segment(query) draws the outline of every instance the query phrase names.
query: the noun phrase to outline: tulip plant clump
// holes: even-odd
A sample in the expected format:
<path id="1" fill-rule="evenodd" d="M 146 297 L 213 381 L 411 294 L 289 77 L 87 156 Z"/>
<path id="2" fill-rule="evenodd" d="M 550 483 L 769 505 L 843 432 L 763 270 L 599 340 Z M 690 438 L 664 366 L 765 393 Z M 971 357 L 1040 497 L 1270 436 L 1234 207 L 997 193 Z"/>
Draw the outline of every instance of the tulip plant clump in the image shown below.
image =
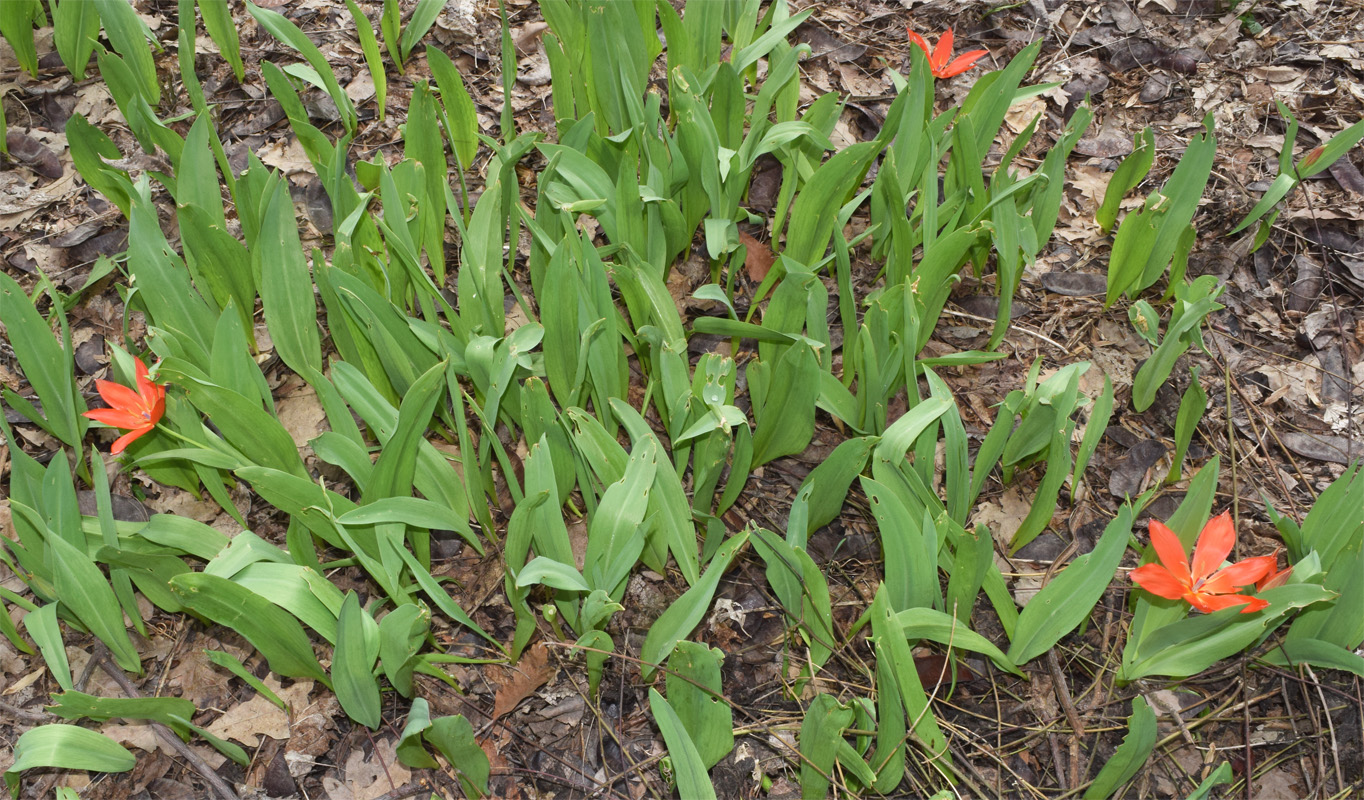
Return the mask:
<path id="1" fill-rule="evenodd" d="M 831 92 L 802 105 L 799 67 L 810 48 L 787 39 L 812 12 L 748 0 L 666 4 L 554 0 L 542 2 L 554 117 L 552 134 L 518 130 L 512 107 L 515 48 L 502 18 L 502 111 L 497 131 L 484 130 L 460 69 L 436 46 L 418 47 L 443 4 L 421 0 L 406 25 L 393 1 L 376 24 L 346 0 L 380 116 L 401 114 L 403 142 L 363 161 L 352 146 L 361 118 L 321 49 L 285 14 L 245 1 L 245 12 L 290 55 L 248 79 L 228 3 L 178 0 L 177 80 L 157 70 L 145 26 L 125 2 L 95 2 L 77 20 L 64 0 L 54 17 L 57 53 L 78 78 L 92 57 L 137 146 L 168 166 L 136 175 L 111 135 L 76 113 L 64 131 L 80 178 L 128 218 L 128 252 L 95 265 L 146 324 L 146 338 L 109 344 L 110 379 L 95 383 L 105 407 L 87 409 L 65 313 L 78 302 L 41 276 L 31 289 L 0 273 L 0 320 L 31 393 L 5 388 L 3 402 L 59 445 L 46 463 L 26 452 L 1 414 L 12 528 L 0 542 L 0 559 L 28 590 L 1 589 L 0 631 L 14 648 L 43 658 L 63 723 L 33 727 L 18 738 L 5 780 L 14 797 L 28 769 L 131 770 L 132 752 L 97 731 L 110 718 L 154 720 L 246 766 L 253 756 L 194 723 L 204 711 L 183 698 L 104 698 L 77 692 L 65 647 L 99 644 L 119 670 L 140 675 L 145 659 L 124 621 L 146 636 L 149 608 L 236 631 L 276 676 L 315 681 L 357 726 L 402 728 L 396 756 L 407 767 L 443 767 L 468 797 L 489 793 L 492 767 L 469 718 L 434 715 L 428 699 L 456 664 L 515 663 L 538 638 L 579 659 L 587 693 L 638 686 L 667 751 L 668 777 L 683 798 L 716 797 L 709 771 L 761 726 L 737 727 L 722 677 L 727 654 L 703 642 L 728 570 L 745 558 L 758 566 L 787 629 L 782 700 L 801 712 L 782 732 L 784 767 L 805 796 L 985 794 L 941 713 L 955 668 L 941 687 L 920 679 L 915 647 L 1018 676 L 1081 628 L 1107 593 L 1126 598 L 1122 662 L 1104 678 L 1118 697 L 1133 680 L 1188 678 L 1241 653 L 1263 662 L 1364 672 L 1364 477 L 1348 468 L 1300 522 L 1266 508 L 1287 550 L 1223 565 L 1237 543 L 1233 518 L 1212 513 L 1221 475 L 1216 457 L 1188 475 L 1182 463 L 1208 398 L 1196 375 L 1180 406 L 1168 483 L 1188 482 L 1182 505 L 1142 543 L 1133 523 L 1167 482 L 1116 506 L 1093 549 L 1055 566 L 1037 595 L 1018 604 L 999 565 L 1049 526 L 1059 503 L 1074 502 L 1123 387 L 1080 390 L 1089 362 L 1033 366 L 974 445 L 946 375 L 969 386 L 974 366 L 1003 358 L 1014 294 L 1056 227 L 1071 152 L 1094 116 L 1085 104 L 1044 144 L 1036 119 L 1014 138 L 1000 133 L 1011 106 L 1054 87 L 1026 83 L 1042 46 L 1034 42 L 976 81 L 959 105 L 942 107 L 936 81 L 962 78 L 988 51 L 953 54 L 951 29 L 932 46 L 915 32 L 882 129 L 867 141 L 833 147 L 844 99 Z M 1186 352 L 1196 351 L 1221 289 L 1215 278 L 1183 276 L 1217 140 L 1209 119 L 1165 185 L 1119 221 L 1120 200 L 1146 176 L 1155 142 L 1148 135 L 1112 180 L 1097 222 L 1114 234 L 1107 303 L 1124 303 L 1154 351 L 1136 378 L 1130 402 L 1143 411 Z M 252 154 L 244 171 L 231 168 L 193 50 L 200 22 L 236 75 L 274 98 L 323 187 L 335 224 L 324 248 L 305 251 L 287 181 Z M 808 549 L 811 536 L 840 515 L 864 513 L 881 546 L 876 582 L 850 626 L 834 613 L 843 602 Z M 733 523 L 759 466 L 807 450 L 819 424 L 844 436 L 794 493 L 783 531 Z M 181 516 L 116 521 L 106 464 L 214 501 L 237 523 L 234 535 Z M 965 270 L 996 293 L 999 312 L 984 350 L 924 350 Z M 500 571 L 506 623 L 495 629 L 434 555 L 433 532 L 449 532 Z M 1071 789 L 1089 798 L 1119 794 L 1154 751 L 1155 716 L 1138 697 L 1120 756 Z M 1002 484 L 1023 487 L 1031 508 L 1006 548 L 971 517 L 985 490 Z M 281 422 L 272 388 L 286 378 L 315 395 L 327 428 L 301 448 Z M 669 578 L 677 597 L 637 636 L 626 636 L 627 584 L 644 569 Z M 38 0 L 0 3 L 0 30 L 26 68 L 37 71 L 33 32 L 49 23 Z M 738 280 L 754 242 L 738 226 L 762 226 L 776 259 L 751 287 Z M 681 305 L 672 294 L 674 268 L 685 258 L 703 259 L 711 279 Z M 755 208 L 751 180 L 761 164 L 781 167 L 774 208 Z M 1352 126 L 1298 166 L 1324 169 L 1364 135 Z M 278 701 L 253 670 L 225 651 L 209 651 L 212 663 Z M 328 94 L 337 117 L 317 120 L 305 91 Z M 390 80 L 412 82 L 405 109 L 385 103 Z M 695 335 L 727 338 L 733 347 L 694 355 Z M 90 421 L 119 430 L 107 462 Z M 189 116 L 165 117 L 167 89 L 182 94 Z M 265 358 L 253 329 L 261 323 L 277 358 Z M 251 515 L 232 503 L 232 488 L 251 492 Z M 77 487 L 91 491 L 97 511 L 83 515 Z M 855 260 L 877 278 L 853 281 Z M 167 209 L 181 238 L 165 238 Z"/>

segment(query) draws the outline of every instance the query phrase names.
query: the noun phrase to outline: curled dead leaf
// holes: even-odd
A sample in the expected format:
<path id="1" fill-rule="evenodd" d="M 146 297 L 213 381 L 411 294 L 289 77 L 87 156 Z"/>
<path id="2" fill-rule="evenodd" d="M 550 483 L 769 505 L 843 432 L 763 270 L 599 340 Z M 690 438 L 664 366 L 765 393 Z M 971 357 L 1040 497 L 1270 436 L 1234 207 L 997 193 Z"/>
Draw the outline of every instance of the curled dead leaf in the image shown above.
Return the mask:
<path id="1" fill-rule="evenodd" d="M 775 260 L 775 256 L 768 245 L 758 240 L 746 232 L 740 231 L 739 236 L 740 241 L 746 248 L 745 266 L 750 280 L 760 282 L 766 277 Z"/>

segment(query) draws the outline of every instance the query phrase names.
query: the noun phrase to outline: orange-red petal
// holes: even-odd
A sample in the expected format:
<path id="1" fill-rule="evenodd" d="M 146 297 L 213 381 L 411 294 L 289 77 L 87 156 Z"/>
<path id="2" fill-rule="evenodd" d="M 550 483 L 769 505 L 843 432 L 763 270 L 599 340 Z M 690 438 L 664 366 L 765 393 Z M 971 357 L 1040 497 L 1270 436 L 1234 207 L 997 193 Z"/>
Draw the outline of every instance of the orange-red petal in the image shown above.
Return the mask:
<path id="1" fill-rule="evenodd" d="M 1257 582 L 1256 587 L 1257 591 L 1261 591 L 1285 585 L 1293 570 L 1293 566 L 1291 565 L 1284 569 L 1266 577 Z"/>
<path id="2" fill-rule="evenodd" d="M 924 53 L 931 61 L 931 49 L 926 40 L 919 34 L 911 30 L 907 30 L 908 36 L 911 42 L 915 43 Z"/>
<path id="3" fill-rule="evenodd" d="M 1224 512 L 1208 522 L 1201 532 L 1193 554 L 1192 567 L 1192 575 L 1195 583 L 1206 578 L 1219 568 L 1231 552 L 1236 540 L 1235 530 L 1229 512 Z"/>
<path id="4" fill-rule="evenodd" d="M 121 409 L 111 408 L 101 408 L 85 412 L 83 416 L 109 426 L 123 429 L 141 427 L 147 424 L 147 420 Z"/>
<path id="5" fill-rule="evenodd" d="M 1160 521 L 1152 520 L 1149 526 L 1149 534 L 1152 545 L 1161 564 L 1165 566 L 1177 580 L 1181 581 L 1186 588 L 1193 586 L 1188 561 L 1182 544 L 1176 534 Z"/>
<path id="6" fill-rule="evenodd" d="M 962 73 L 972 68 L 981 57 L 988 55 L 988 51 L 983 49 L 965 53 L 954 59 L 941 70 L 939 77 L 945 78 L 949 78 Z"/>
<path id="7" fill-rule="evenodd" d="M 135 429 L 119 437 L 113 444 L 111 448 L 111 454 L 116 455 L 122 452 L 133 441 L 152 430 L 154 426 L 146 425 Z"/>
<path id="8" fill-rule="evenodd" d="M 134 390 L 121 384 L 105 380 L 96 380 L 96 387 L 101 397 L 110 407 L 119 409 L 130 410 L 140 408 L 143 404 L 142 397 Z"/>
<path id="9" fill-rule="evenodd" d="M 950 58 L 954 42 L 954 34 L 952 29 L 948 28 L 942 35 L 938 41 L 931 58 L 931 63 L 934 73 L 942 77 L 940 73 Z"/>
<path id="10" fill-rule="evenodd" d="M 1216 594 L 1234 593 L 1239 588 L 1254 585 L 1273 572 L 1276 562 L 1275 556 L 1261 556 L 1243 560 L 1220 570 L 1208 579 L 1199 587 L 1200 591 Z"/>
<path id="11" fill-rule="evenodd" d="M 1189 590 L 1189 584 L 1181 582 L 1178 578 L 1167 569 L 1159 564 L 1151 563 L 1139 567 L 1131 573 L 1132 580 L 1148 592 L 1167 599 L 1181 599 Z"/>
<path id="12" fill-rule="evenodd" d="M 1248 603 L 1255 599 L 1247 596 L 1235 594 L 1225 594 L 1219 595 L 1195 592 L 1186 596 L 1189 602 L 1201 612 L 1210 613 Z"/>

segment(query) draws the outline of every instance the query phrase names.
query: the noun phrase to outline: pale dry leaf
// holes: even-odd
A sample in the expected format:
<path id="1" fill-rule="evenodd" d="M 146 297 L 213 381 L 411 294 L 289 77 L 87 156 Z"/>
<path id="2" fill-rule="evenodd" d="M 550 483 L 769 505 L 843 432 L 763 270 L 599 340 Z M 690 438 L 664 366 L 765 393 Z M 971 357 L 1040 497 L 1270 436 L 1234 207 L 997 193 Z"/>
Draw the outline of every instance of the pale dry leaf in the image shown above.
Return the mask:
<path id="1" fill-rule="evenodd" d="M 1017 134 L 1021 132 L 1039 115 L 1046 112 L 1046 102 L 1044 98 L 1035 96 L 1023 101 L 1014 103 L 1005 114 L 1005 122 L 1013 133 Z"/>
<path id="2" fill-rule="evenodd" d="M 556 673 L 556 668 L 550 662 L 548 649 L 542 643 L 538 642 L 526 650 L 519 662 L 515 665 L 504 668 L 504 680 L 495 692 L 492 718 L 497 719 L 508 713 L 547 682 Z"/>
<path id="3" fill-rule="evenodd" d="M 156 733 L 155 729 L 148 723 L 112 723 L 102 725 L 98 730 L 104 735 L 123 745 L 136 748 L 149 753 L 159 750 L 164 756 L 177 757 L 176 751 Z"/>
<path id="4" fill-rule="evenodd" d="M 293 390 L 276 400 L 275 404 L 277 417 L 288 433 L 296 446 L 302 448 L 327 430 L 325 413 L 314 390 L 306 384 L 300 382 Z"/>
<path id="5" fill-rule="evenodd" d="M 257 746 L 261 735 L 280 740 L 288 739 L 291 731 L 289 715 L 263 696 L 255 693 L 251 698 L 230 708 L 221 716 L 206 727 L 208 731 L 222 738 L 233 739 L 249 746 Z M 299 680 L 286 689 L 282 688 L 277 677 L 272 673 L 263 680 L 289 707 L 302 708 L 312 687 L 312 681 Z"/>
<path id="6" fill-rule="evenodd" d="M 41 667 L 31 671 L 9 685 L 2 691 L 0 691 L 0 695 L 6 696 L 16 694 L 22 691 L 34 683 L 46 673 L 46 667 Z"/>
<path id="7" fill-rule="evenodd" d="M 1080 205 L 1091 216 L 1102 203 L 1104 195 L 1113 173 L 1104 171 L 1100 167 L 1091 165 L 1079 165 L 1072 170 L 1070 184 L 1079 191 L 1081 197 L 1088 201 Z"/>
<path id="8" fill-rule="evenodd" d="M 1252 782 L 1252 800 L 1276 800 L 1280 798 L 1305 796 L 1304 788 L 1292 775 L 1289 770 L 1273 770 L 1263 774 Z"/>
<path id="9" fill-rule="evenodd" d="M 286 142 L 274 141 L 268 143 L 257 151 L 257 155 L 264 164 L 278 169 L 287 175 L 312 171 L 312 165 L 305 153 L 298 139 L 292 138 Z"/>
<path id="10" fill-rule="evenodd" d="M 168 686 L 179 691 L 177 695 L 193 701 L 197 707 L 217 707 L 226 702 L 229 689 L 229 674 L 212 663 L 201 648 L 190 648 L 179 652 L 175 666 L 169 675 Z"/>
<path id="11" fill-rule="evenodd" d="M 1266 65 L 1251 68 L 1250 73 L 1257 78 L 1274 83 L 1289 83 L 1303 79 L 1303 72 L 1298 68 L 1287 66 Z"/>
<path id="12" fill-rule="evenodd" d="M 1003 492 L 998 501 L 990 501 L 979 504 L 971 520 L 973 526 L 983 524 L 989 528 L 996 541 L 1003 547 L 1007 548 L 1009 542 L 1029 513 L 1031 506 L 1023 497 L 1021 489 L 1016 486 L 1011 486 Z"/>
<path id="13" fill-rule="evenodd" d="M 154 512 L 189 518 L 206 524 L 216 519 L 222 511 L 212 499 L 198 499 L 188 492 L 176 487 L 157 484 L 160 493 L 147 496 L 144 502 Z"/>
<path id="14" fill-rule="evenodd" d="M 368 70 L 357 70 L 355 76 L 345 88 L 344 92 L 351 101 L 358 106 L 362 104 L 375 96 L 375 83 Z"/>
<path id="15" fill-rule="evenodd" d="M 374 800 L 408 783 L 412 772 L 397 760 L 394 740 L 384 739 L 376 742 L 373 752 L 367 755 L 361 750 L 353 750 L 347 759 L 344 770 L 345 779 L 343 783 L 328 775 L 323 778 L 323 788 L 333 800 Z"/>
<path id="16" fill-rule="evenodd" d="M 850 112 L 846 112 L 835 125 L 834 129 L 830 136 L 830 141 L 834 146 L 836 151 L 840 151 L 858 142 L 858 138 L 849 120 Z"/>

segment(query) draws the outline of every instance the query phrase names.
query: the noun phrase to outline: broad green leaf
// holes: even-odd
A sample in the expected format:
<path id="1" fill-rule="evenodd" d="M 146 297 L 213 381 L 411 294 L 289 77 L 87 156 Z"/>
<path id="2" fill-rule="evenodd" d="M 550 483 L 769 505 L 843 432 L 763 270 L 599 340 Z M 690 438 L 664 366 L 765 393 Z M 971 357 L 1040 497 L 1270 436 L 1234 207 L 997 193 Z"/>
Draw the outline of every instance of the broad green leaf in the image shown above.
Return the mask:
<path id="1" fill-rule="evenodd" d="M 111 139 L 88 122 L 84 116 L 78 113 L 71 116 L 67 123 L 65 130 L 71 150 L 73 164 L 84 181 L 117 207 L 125 216 L 129 215 L 134 194 L 132 182 L 125 171 L 109 166 L 106 162 L 120 160 L 124 156 Z M 66 0 L 70 2 L 80 2 L 83 0 Z"/>
<path id="2" fill-rule="evenodd" d="M 802 800 L 821 800 L 827 796 L 844 731 L 852 724 L 854 716 L 853 710 L 843 706 L 831 695 L 821 693 L 815 697 L 806 710 L 799 733 L 799 748 L 801 757 L 800 778 Z"/>
<path id="3" fill-rule="evenodd" d="M 238 82 L 242 82 L 245 76 L 244 67 L 240 53 L 240 43 L 236 24 L 232 19 L 227 0 L 197 0 L 197 4 L 206 29 L 210 37 L 218 47 L 220 53 L 232 68 Z M 380 78 L 375 78 L 377 87 Z"/>
<path id="4" fill-rule="evenodd" d="M 1154 749 L 1157 734 L 1156 716 L 1143 697 L 1138 696 L 1133 701 L 1133 712 L 1129 719 L 1128 731 L 1122 743 L 1113 755 L 1104 765 L 1083 796 L 1084 800 L 1101 800 L 1113 796 L 1122 785 L 1135 776 L 1146 763 Z"/>
<path id="5" fill-rule="evenodd" d="M 488 758 L 476 741 L 471 724 L 461 714 L 431 719 L 429 705 L 425 699 L 418 698 L 413 701 L 408 720 L 397 745 L 397 754 L 400 762 L 407 766 L 417 768 L 436 768 L 440 765 L 426 750 L 424 745 L 428 743 L 434 746 L 456 771 L 462 788 L 468 797 L 480 797 L 487 793 L 491 770 Z"/>
<path id="6" fill-rule="evenodd" d="M 35 611 L 28 612 L 23 618 L 24 626 L 33 642 L 37 645 L 50 673 L 63 690 L 71 690 L 73 685 L 71 672 L 56 615 L 57 603 L 47 603 Z"/>
<path id="7" fill-rule="evenodd" d="M 346 714 L 356 721 L 372 729 L 377 728 L 381 721 L 381 700 L 379 687 L 373 673 L 373 668 L 379 653 L 379 634 L 377 625 L 367 611 L 360 606 L 358 596 L 352 591 L 347 594 L 338 619 L 337 638 L 332 657 L 332 678 L 337 698 Z"/>
<path id="8" fill-rule="evenodd" d="M 308 677 L 330 686 L 330 681 L 318 663 L 306 634 L 295 618 L 259 595 L 226 579 L 200 573 L 187 573 L 175 577 L 170 581 L 171 588 L 189 610 L 239 633 L 266 658 L 272 670 L 284 677 Z"/>
<path id="9" fill-rule="evenodd" d="M 1121 163 L 1110 178 L 1100 207 L 1096 213 L 1096 220 L 1104 234 L 1111 230 L 1116 221 L 1122 198 L 1140 183 L 1149 171 L 1154 159 L 1155 150 L 1153 129 L 1149 126 L 1134 137 L 1134 149 Z"/>
<path id="10" fill-rule="evenodd" d="M 126 59 L 137 85 L 137 90 L 150 106 L 157 106 L 161 99 L 160 90 L 152 49 L 161 50 L 154 34 L 136 13 L 131 4 L 122 0 L 92 0 L 98 9 L 105 33 L 117 52 Z"/>
<path id="11" fill-rule="evenodd" d="M 491 775 L 491 766 L 488 757 L 476 739 L 472 724 L 462 715 L 457 714 L 435 718 L 424 735 L 427 742 L 433 746 L 457 772 L 459 783 L 467 797 L 477 798 L 487 794 Z"/>
<path id="12" fill-rule="evenodd" d="M 252 401 L 235 391 L 180 372 L 173 380 L 184 389 L 191 403 L 211 420 L 231 446 L 254 459 L 257 464 L 302 477 L 307 474 L 297 448 L 289 434 L 277 418 Z M 171 371 L 163 366 L 163 371 Z"/>
<path id="13" fill-rule="evenodd" d="M 643 525 L 647 511 L 648 493 L 659 465 L 658 446 L 655 441 L 647 439 L 636 444 L 621 479 L 606 488 L 596 514 L 590 522 L 584 562 L 584 574 L 591 586 L 605 591 L 618 600 L 623 583 L 645 546 L 645 536 L 652 527 Z"/>
<path id="14" fill-rule="evenodd" d="M 46 25 L 46 18 L 39 0 L 10 0 L 0 4 L 0 37 L 10 44 L 21 67 L 35 77 L 38 73 L 38 60 L 34 32 L 34 25 L 41 27 Z"/>
<path id="15" fill-rule="evenodd" d="M 101 571 L 87 555 L 60 537 L 52 536 L 47 541 L 57 596 L 62 605 L 70 609 L 81 622 L 109 648 L 119 666 L 130 672 L 141 674 L 142 670 L 139 656 L 124 626 L 122 610 L 108 582 Z"/>
<path id="16" fill-rule="evenodd" d="M 827 580 L 804 549 L 791 546 L 770 532 L 756 528 L 752 533 L 755 550 L 761 555 L 766 563 L 765 574 L 787 615 L 788 620 L 797 627 L 809 646 L 809 666 L 817 670 L 827 661 L 837 644 L 833 624 L 832 609 Z"/>
<path id="17" fill-rule="evenodd" d="M 409 18 L 407 26 L 403 29 L 399 44 L 401 55 L 400 62 L 405 62 L 416 45 L 429 30 L 439 15 L 445 4 L 444 0 L 418 0 L 416 7 Z"/>
<path id="18" fill-rule="evenodd" d="M 661 732 L 673 765 L 674 775 L 680 796 L 695 800 L 714 800 L 716 795 L 703 760 L 680 718 L 665 698 L 655 689 L 650 688 L 649 693 L 650 710 Z"/>
<path id="19" fill-rule="evenodd" d="M 412 497 L 387 497 L 351 510 L 337 518 L 338 523 L 350 526 L 362 526 L 389 523 L 400 523 L 419 528 L 454 530 L 462 526 L 467 526 L 467 521 L 456 516 L 450 509 L 425 499 Z"/>
<path id="20" fill-rule="evenodd" d="M 1336 669 L 1364 677 L 1364 657 L 1348 650 L 1334 643 L 1318 639 L 1302 638 L 1287 638 L 1266 655 L 1266 661 L 1292 666 L 1303 663 L 1323 668 Z"/>
<path id="21" fill-rule="evenodd" d="M 1141 640 L 1135 659 L 1130 668 L 1125 665 L 1119 673 L 1118 680 L 1126 682 L 1152 676 L 1180 678 L 1198 674 L 1218 661 L 1242 652 L 1279 624 L 1295 609 L 1336 599 L 1335 593 L 1313 584 L 1292 584 L 1263 592 L 1258 596 L 1270 603 L 1268 608 L 1245 615 L 1237 608 L 1187 618 L 1158 629 Z"/>
<path id="22" fill-rule="evenodd" d="M 127 772 L 136 765 L 136 759 L 130 751 L 111 739 L 95 731 L 67 724 L 51 724 L 32 728 L 19 736 L 13 747 L 13 762 L 3 775 L 12 798 L 17 798 L 19 793 L 19 774 L 26 770 L 41 768 L 76 769 L 94 772 Z"/>
<path id="23" fill-rule="evenodd" d="M 317 313 L 312 280 L 303 254 L 293 202 L 286 185 L 280 181 L 263 203 L 259 241 L 252 247 L 253 271 L 261 277 L 260 294 L 266 322 L 277 354 L 293 371 L 305 374 L 311 370 L 320 372 L 322 367 L 320 340 L 317 328 Z"/>
<path id="24" fill-rule="evenodd" d="M 779 457 L 801 452 L 808 446 L 814 430 L 815 401 L 818 395 L 820 366 L 813 349 L 802 343 L 788 348 L 771 368 L 769 382 L 760 409 L 754 408 L 757 425 L 754 434 L 753 466 L 757 466 Z M 750 366 L 750 387 L 753 386 L 753 366 Z M 755 362 L 756 366 L 767 367 L 760 362 Z"/>
<path id="25" fill-rule="evenodd" d="M 1124 505 L 1114 520 L 1108 525 L 1091 552 L 1077 558 L 1030 600 L 1020 615 L 1008 654 L 1013 663 L 1022 664 L 1044 653 L 1088 617 L 1111 582 L 1131 535 L 1132 511 L 1130 506 Z"/>
<path id="26" fill-rule="evenodd" d="M 227 546 L 230 540 L 222 533 L 204 523 L 185 517 L 168 514 L 157 514 L 152 516 L 149 522 L 136 531 L 136 535 L 145 540 L 207 561 L 213 558 Z"/>
<path id="27" fill-rule="evenodd" d="M 347 0 L 347 7 L 356 26 L 356 31 L 366 65 L 375 87 L 375 98 L 379 119 L 383 120 L 386 112 L 387 82 L 386 74 L 374 28 L 367 18 L 353 0 Z"/>
<path id="28" fill-rule="evenodd" d="M 246 0 L 247 10 L 255 20 L 273 36 L 299 52 L 321 79 L 328 94 L 336 105 L 347 131 L 354 134 L 357 118 L 353 104 L 340 86 L 324 55 L 295 24 L 278 12 L 260 7 Z M 119 2 L 119 0 L 101 0 L 105 2 Z"/>
<path id="29" fill-rule="evenodd" d="M 423 604 L 405 604 L 388 613 L 379 622 L 379 653 L 381 665 L 385 675 L 396 690 L 405 697 L 410 697 L 413 689 L 412 678 L 416 655 L 424 644 L 425 637 L 430 626 L 431 616 L 429 609 Z"/>
<path id="30" fill-rule="evenodd" d="M 938 547 L 936 529 L 923 530 L 923 517 L 905 503 L 899 492 L 870 478 L 862 477 L 861 484 L 876 520 L 884 561 L 885 583 L 891 605 L 897 612 L 916 607 L 930 607 L 941 604 L 937 572 L 937 557 Z"/>
<path id="31" fill-rule="evenodd" d="M 63 0 L 59 3 L 54 3 L 53 11 L 54 43 L 63 62 L 78 82 L 86 78 L 86 69 L 97 41 L 101 26 L 97 5 L 87 0 Z M 6 4 L 22 9 L 23 2 Z"/>
<path id="32" fill-rule="evenodd" d="M 690 506 L 677 471 L 664 461 L 654 472 L 654 479 L 648 491 L 649 504 L 645 513 L 654 516 L 657 534 L 672 553 L 678 567 L 688 584 L 694 584 L 699 577 L 700 571 L 696 542 L 696 529 L 691 520 Z M 610 404 L 615 416 L 628 430 L 632 440 L 636 445 L 642 441 L 652 441 L 659 455 L 667 451 L 640 414 L 631 405 L 613 397 Z"/>
<path id="33" fill-rule="evenodd" d="M 948 774 L 950 760 L 946 738 L 937 723 L 917 671 L 908 640 L 889 601 L 885 585 L 880 585 L 869 610 L 872 626 L 872 639 L 875 644 L 879 675 L 881 663 L 886 664 L 894 677 L 893 685 L 879 684 L 878 691 L 898 691 L 903 708 L 921 742 L 920 746 L 929 749 L 927 756 L 944 762 L 938 769 Z"/>
<path id="34" fill-rule="evenodd" d="M 537 556 L 524 566 L 517 575 L 516 585 L 523 588 L 536 584 L 543 584 L 552 588 L 569 591 L 590 592 L 592 588 L 578 571 L 569 565 L 543 556 Z"/>
<path id="35" fill-rule="evenodd" d="M 838 212 L 850 193 L 856 188 L 871 161 L 883 146 L 877 142 L 862 142 L 845 148 L 819 167 L 800 192 L 792 206 L 788 237 L 782 255 L 801 264 L 815 264 L 823 258 L 832 235 Z"/>
<path id="36" fill-rule="evenodd" d="M 428 63 L 441 94 L 441 100 L 446 118 L 448 135 L 460 168 L 468 169 L 478 151 L 478 122 L 474 105 L 458 70 L 448 56 L 438 49 L 427 47 Z"/>
<path id="37" fill-rule="evenodd" d="M 669 658 L 666 685 L 668 700 L 694 745 L 705 769 L 711 768 L 728 754 L 734 747 L 732 710 L 723 697 L 720 666 L 723 656 L 721 651 L 697 642 L 680 641 Z"/>
<path id="38" fill-rule="evenodd" d="M 993 644 L 967 626 L 966 622 L 931 608 L 917 607 L 899 612 L 896 616 L 908 639 L 928 639 L 950 647 L 966 649 L 985 655 L 1002 669 L 1022 677 L 1023 673 Z"/>
<path id="39" fill-rule="evenodd" d="M 854 437 L 840 443 L 826 459 L 813 469 L 801 484 L 801 488 L 813 487 L 808 503 L 807 534 L 829 523 L 839 515 L 852 482 L 865 468 L 871 451 L 878 441 L 877 437 Z"/>
<path id="40" fill-rule="evenodd" d="M 231 576 L 221 575 L 252 591 L 292 614 L 328 642 L 334 644 L 337 639 L 337 617 L 344 599 L 339 589 L 310 567 L 289 563 L 267 561 L 252 564 Z M 233 541 L 245 536 L 243 531 Z M 206 568 L 205 573 L 214 574 Z"/>
<path id="41" fill-rule="evenodd" d="M 158 721 L 170 727 L 183 739 L 188 739 L 189 731 L 174 718 L 191 718 L 196 711 L 194 703 L 186 699 L 173 697 L 110 698 L 93 696 L 82 692 L 69 690 L 53 696 L 54 704 L 46 707 L 49 712 L 63 719 L 73 721 L 87 718 L 102 722 L 114 718 Z"/>
<path id="42" fill-rule="evenodd" d="M 680 641 L 688 636 L 709 610 L 720 579 L 741 547 L 748 541 L 749 533 L 745 531 L 730 538 L 714 556 L 699 580 L 662 613 L 650 628 L 641 649 L 641 657 L 644 680 L 651 680 L 657 668 Z"/>
<path id="43" fill-rule="evenodd" d="M 8 344 L 12 347 L 27 380 L 43 405 L 47 429 L 67 446 L 79 448 L 85 425 L 79 414 L 85 410 L 85 405 L 76 391 L 74 381 L 74 353 L 68 336 L 64 336 L 65 348 L 52 334 L 51 328 L 35 308 L 34 304 L 15 280 L 5 273 L 0 273 L 0 317 L 5 320 Z"/>

